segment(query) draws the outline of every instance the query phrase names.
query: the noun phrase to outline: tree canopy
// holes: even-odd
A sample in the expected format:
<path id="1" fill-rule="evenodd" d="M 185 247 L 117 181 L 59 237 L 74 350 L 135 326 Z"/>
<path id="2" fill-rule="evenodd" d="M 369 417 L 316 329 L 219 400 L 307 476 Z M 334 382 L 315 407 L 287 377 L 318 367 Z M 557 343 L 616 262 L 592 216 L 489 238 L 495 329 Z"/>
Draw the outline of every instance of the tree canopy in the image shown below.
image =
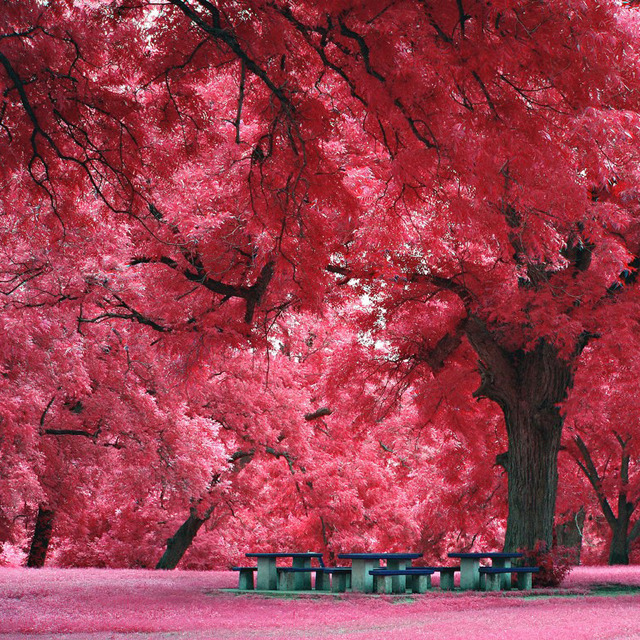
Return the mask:
<path id="1" fill-rule="evenodd" d="M 380 524 L 380 504 L 405 504 L 410 486 L 417 500 L 396 540 L 415 539 L 429 501 L 428 477 L 442 477 L 443 494 L 457 495 L 461 485 L 454 437 L 473 454 L 468 461 L 481 521 L 490 529 L 482 504 L 505 516 L 497 502 L 502 467 L 508 477 L 506 550 L 552 541 L 560 451 L 566 412 L 577 425 L 586 406 L 573 394 L 565 414 L 561 408 L 582 368 L 594 372 L 621 347 L 633 349 L 639 300 L 635 271 L 640 263 L 638 167 L 640 120 L 639 14 L 629 3 L 588 0 L 331 1 L 326 3 L 247 0 L 5 2 L 0 21 L 0 138 L 4 160 L 0 169 L 0 284 L 2 295 L 2 465 L 13 470 L 4 482 L 0 527 L 8 531 L 22 503 L 56 509 L 55 484 L 68 473 L 68 494 L 91 496 L 98 478 L 119 468 L 123 500 L 141 465 L 151 471 L 133 509 L 141 516 L 175 498 L 202 525 L 222 503 L 233 514 L 249 496 L 266 505 L 293 492 L 289 505 L 327 546 L 331 538 L 369 543 L 364 531 Z M 588 426 L 602 435 L 609 427 L 593 420 Z M 350 503 L 360 516 L 346 516 Z"/>

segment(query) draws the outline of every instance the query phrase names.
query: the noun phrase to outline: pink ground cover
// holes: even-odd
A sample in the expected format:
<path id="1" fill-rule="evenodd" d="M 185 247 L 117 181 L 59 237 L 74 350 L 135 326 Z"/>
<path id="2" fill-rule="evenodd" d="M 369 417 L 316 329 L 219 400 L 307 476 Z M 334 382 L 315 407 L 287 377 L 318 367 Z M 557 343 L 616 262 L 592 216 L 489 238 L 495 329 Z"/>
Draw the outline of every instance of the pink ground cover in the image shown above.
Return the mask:
<path id="1" fill-rule="evenodd" d="M 10 568 L 0 569 L 0 640 L 56 638 L 60 640 L 157 639 L 182 639 L 273 638 L 280 639 L 353 637 L 362 640 L 385 638 L 404 640 L 419 638 L 558 639 L 640 639 L 640 595 L 597 596 L 583 595 L 591 585 L 610 582 L 640 587 L 640 566 L 624 568 L 576 568 L 563 584 L 570 590 L 565 598 L 547 594 L 529 599 L 516 592 L 502 594 L 433 592 L 413 598 L 353 595 L 338 596 L 309 594 L 296 599 L 285 599 L 220 591 L 236 585 L 237 576 L 229 572 L 158 572 L 141 570 L 61 569 L 34 570 Z"/>

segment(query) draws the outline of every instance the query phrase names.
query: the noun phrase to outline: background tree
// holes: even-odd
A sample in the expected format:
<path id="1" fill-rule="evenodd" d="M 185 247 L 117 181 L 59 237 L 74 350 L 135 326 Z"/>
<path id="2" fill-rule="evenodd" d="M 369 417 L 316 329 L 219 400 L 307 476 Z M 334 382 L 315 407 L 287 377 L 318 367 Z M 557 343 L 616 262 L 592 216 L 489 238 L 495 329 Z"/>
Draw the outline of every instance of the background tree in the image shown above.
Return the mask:
<path id="1" fill-rule="evenodd" d="M 618 336 L 618 342 L 610 345 L 596 344 L 586 354 L 584 370 L 580 372 L 566 406 L 569 430 L 566 435 L 566 449 L 579 468 L 593 493 L 597 507 L 605 519 L 609 532 L 608 564 L 629 564 L 630 551 L 634 542 L 640 535 L 640 525 L 635 512 L 639 500 L 638 449 L 640 416 L 635 402 L 629 400 L 635 396 L 637 383 L 637 369 L 636 328 L 628 321 L 627 333 Z"/>

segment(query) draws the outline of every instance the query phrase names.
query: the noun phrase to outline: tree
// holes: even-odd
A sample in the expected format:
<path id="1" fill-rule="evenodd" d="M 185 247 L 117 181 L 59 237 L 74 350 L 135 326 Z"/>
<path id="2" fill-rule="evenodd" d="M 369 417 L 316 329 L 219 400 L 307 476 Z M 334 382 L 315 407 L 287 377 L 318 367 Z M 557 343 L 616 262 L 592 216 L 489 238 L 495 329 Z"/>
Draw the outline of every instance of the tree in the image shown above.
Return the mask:
<path id="1" fill-rule="evenodd" d="M 48 308 L 74 299 L 81 325 L 129 322 L 156 347 L 176 355 L 184 377 L 227 346 L 249 350 L 272 340 L 276 320 L 287 310 L 320 309 L 323 300 L 348 308 L 365 297 L 373 304 L 354 315 L 373 346 L 382 343 L 390 379 L 430 377 L 473 348 L 482 379 L 475 395 L 495 401 L 504 415 L 508 439 L 509 512 L 505 548 L 532 547 L 537 539 L 551 542 L 563 418 L 557 406 L 565 399 L 586 344 L 597 337 L 610 341 L 622 307 L 636 309 L 637 297 L 632 271 L 638 251 L 637 226 L 638 47 L 636 11 L 611 2 L 556 0 L 550 3 L 469 1 L 433 3 L 419 1 L 350 3 L 220 2 L 173 0 L 167 3 L 4 3 L 0 60 L 3 97 L 1 134 L 9 149 L 0 182 L 5 236 L 13 236 L 2 268 L 7 300 L 22 300 L 27 290 Z"/>
<path id="2" fill-rule="evenodd" d="M 609 529 L 609 543 L 608 564 L 629 564 L 630 547 L 640 535 L 640 522 L 634 514 L 639 500 L 638 449 L 640 417 L 636 403 L 629 400 L 635 396 L 637 383 L 637 354 L 635 328 L 628 320 L 625 335 L 618 335 L 618 342 L 607 346 L 599 342 L 587 351 L 583 369 L 578 376 L 565 408 L 569 428 L 565 437 L 566 447 L 590 488 Z M 594 386 L 593 379 L 600 381 Z"/>

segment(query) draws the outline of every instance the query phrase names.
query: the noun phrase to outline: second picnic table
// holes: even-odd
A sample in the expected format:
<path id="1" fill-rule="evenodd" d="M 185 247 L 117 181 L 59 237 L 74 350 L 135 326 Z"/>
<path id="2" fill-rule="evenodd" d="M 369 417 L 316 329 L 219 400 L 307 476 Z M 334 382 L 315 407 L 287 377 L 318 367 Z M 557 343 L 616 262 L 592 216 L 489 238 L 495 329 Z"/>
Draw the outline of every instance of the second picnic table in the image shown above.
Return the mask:
<path id="1" fill-rule="evenodd" d="M 493 567 L 506 568 L 511 566 L 511 560 L 522 557 L 523 553 L 513 552 L 488 552 L 484 553 L 449 553 L 448 558 L 455 558 L 460 560 L 460 589 L 480 589 L 480 582 L 479 563 L 481 559 L 491 559 Z M 502 578 L 503 589 L 511 579 L 510 574 L 505 574 Z"/>
<path id="2" fill-rule="evenodd" d="M 407 566 L 411 564 L 411 560 L 422 557 L 422 554 L 416 553 L 345 553 L 343 554 L 338 554 L 338 558 L 351 560 L 351 588 L 353 592 L 373 593 L 374 589 L 374 577 L 368 572 L 373 569 L 380 567 L 380 561 L 385 560 L 389 569 L 395 569 L 404 570 Z M 406 589 L 406 576 L 393 576 L 393 593 L 404 593 Z"/>

